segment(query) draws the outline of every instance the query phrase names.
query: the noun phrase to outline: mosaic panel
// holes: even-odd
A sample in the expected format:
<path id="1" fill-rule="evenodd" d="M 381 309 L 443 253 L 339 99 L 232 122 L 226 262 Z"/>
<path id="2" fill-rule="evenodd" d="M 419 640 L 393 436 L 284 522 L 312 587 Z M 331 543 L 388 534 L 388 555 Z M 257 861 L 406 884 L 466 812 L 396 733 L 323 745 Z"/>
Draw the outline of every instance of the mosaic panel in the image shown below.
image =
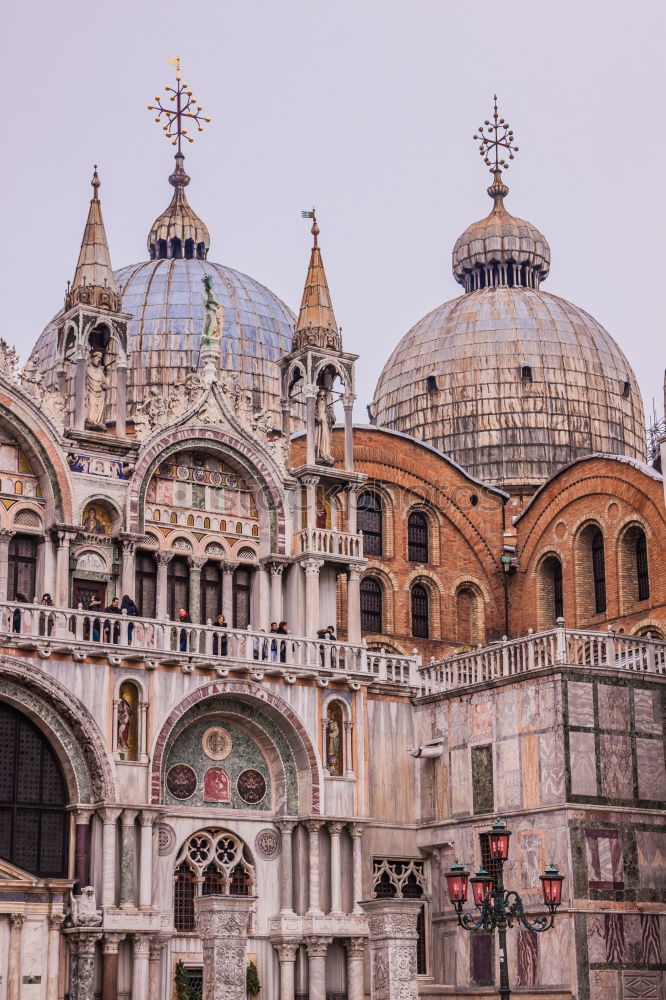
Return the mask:
<path id="1" fill-rule="evenodd" d="M 255 838 L 255 849 L 260 856 L 267 860 L 273 860 L 280 856 L 281 850 L 281 837 L 276 831 L 270 828 L 265 828 L 258 832 Z"/>

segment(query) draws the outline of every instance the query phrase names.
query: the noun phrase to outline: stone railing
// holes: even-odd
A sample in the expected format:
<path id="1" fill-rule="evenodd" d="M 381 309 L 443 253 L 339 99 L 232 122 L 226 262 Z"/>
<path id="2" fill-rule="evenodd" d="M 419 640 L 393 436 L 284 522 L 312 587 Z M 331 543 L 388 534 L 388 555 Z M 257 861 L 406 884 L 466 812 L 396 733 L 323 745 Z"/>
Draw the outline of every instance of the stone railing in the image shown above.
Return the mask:
<path id="1" fill-rule="evenodd" d="M 406 657 L 383 650 L 371 650 L 365 645 L 229 628 L 220 628 L 210 625 L 183 624 L 121 614 L 97 614 L 81 609 L 63 609 L 11 602 L 0 602 L 0 642 L 27 650 L 36 650 L 40 656 L 49 656 L 52 650 L 77 650 L 79 654 L 108 655 L 169 665 L 187 663 L 215 668 L 219 673 L 236 668 L 233 663 L 247 664 L 254 671 L 281 674 L 288 680 L 304 674 L 343 675 L 416 687 L 420 684 L 417 656 Z"/>
<path id="2" fill-rule="evenodd" d="M 473 652 L 460 654 L 419 667 L 421 694 L 426 695 L 455 689 L 507 677 L 517 676 L 529 671 L 560 664 L 566 664 L 651 673 L 666 676 L 666 641 L 625 635 L 609 629 L 607 633 L 558 628 L 483 647 Z"/>
<path id="3" fill-rule="evenodd" d="M 297 533 L 300 548 L 299 552 L 312 552 L 339 557 L 358 558 L 363 558 L 363 540 L 362 533 L 356 534 L 320 528 L 306 528 Z"/>

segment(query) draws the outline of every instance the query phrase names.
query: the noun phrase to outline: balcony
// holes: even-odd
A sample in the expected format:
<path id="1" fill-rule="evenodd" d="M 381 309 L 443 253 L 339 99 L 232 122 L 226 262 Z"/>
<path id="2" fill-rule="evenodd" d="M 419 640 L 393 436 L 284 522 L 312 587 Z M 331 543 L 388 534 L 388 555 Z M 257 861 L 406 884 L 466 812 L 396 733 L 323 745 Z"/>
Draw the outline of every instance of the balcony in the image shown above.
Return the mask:
<path id="1" fill-rule="evenodd" d="M 362 533 L 355 534 L 320 528 L 306 528 L 296 533 L 297 547 L 298 553 L 315 553 L 325 557 L 343 560 L 348 559 L 363 559 L 363 538 Z"/>
<path id="2" fill-rule="evenodd" d="M 282 636 L 257 631 L 178 623 L 121 614 L 115 615 L 94 614 L 80 609 L 72 610 L 0 601 L 0 644 L 47 659 L 53 653 L 72 656 L 77 662 L 89 657 L 103 657 L 116 666 L 122 660 L 143 664 L 149 669 L 161 665 L 190 670 L 196 667 L 215 670 L 218 676 L 226 676 L 230 671 L 251 672 L 257 681 L 264 676 L 282 676 L 287 683 L 294 683 L 298 677 L 315 677 L 322 687 L 332 681 L 346 681 L 352 684 L 383 682 L 413 687 L 419 684 L 416 656 L 407 657 L 382 650 L 369 650 L 366 645 L 327 641 L 290 635 Z"/>
<path id="3" fill-rule="evenodd" d="M 596 668 L 602 668 L 666 676 L 666 641 L 625 635 L 609 630 L 605 633 L 558 627 L 554 629 L 484 647 L 470 653 L 460 654 L 419 667 L 421 695 L 435 694 L 508 677 L 518 677 L 530 671 L 564 664 Z"/>

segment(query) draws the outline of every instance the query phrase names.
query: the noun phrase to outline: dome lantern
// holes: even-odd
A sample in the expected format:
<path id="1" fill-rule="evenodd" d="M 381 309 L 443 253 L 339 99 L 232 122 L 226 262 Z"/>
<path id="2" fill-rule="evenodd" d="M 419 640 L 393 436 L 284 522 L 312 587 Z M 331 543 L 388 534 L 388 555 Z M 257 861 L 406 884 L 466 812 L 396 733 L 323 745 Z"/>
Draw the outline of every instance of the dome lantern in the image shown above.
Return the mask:
<path id="1" fill-rule="evenodd" d="M 493 208 L 488 216 L 468 227 L 458 239 L 453 250 L 452 263 L 455 280 L 468 292 L 490 287 L 521 287 L 537 289 L 550 271 L 550 250 L 547 240 L 539 230 L 530 223 L 513 216 L 505 209 L 504 200 L 510 191 L 502 178 L 502 171 L 508 169 L 510 163 L 500 155 L 505 149 L 510 161 L 518 150 L 509 123 L 499 116 L 496 95 L 492 121 L 486 120 L 474 138 L 480 142 L 479 151 L 493 176 L 493 182 L 486 191 L 493 200 Z"/>

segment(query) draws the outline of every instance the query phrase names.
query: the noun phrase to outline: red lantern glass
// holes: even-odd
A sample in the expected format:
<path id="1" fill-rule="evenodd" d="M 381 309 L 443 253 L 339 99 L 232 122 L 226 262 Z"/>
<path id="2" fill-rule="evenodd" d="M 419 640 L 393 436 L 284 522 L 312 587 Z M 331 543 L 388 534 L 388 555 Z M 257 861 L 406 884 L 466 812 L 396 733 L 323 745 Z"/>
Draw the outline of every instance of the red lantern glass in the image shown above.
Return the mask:
<path id="1" fill-rule="evenodd" d="M 493 825 L 488 834 L 488 846 L 491 859 L 504 862 L 508 859 L 510 831 L 507 830 L 506 826 L 499 818 Z"/>
<path id="2" fill-rule="evenodd" d="M 542 884 L 544 903 L 550 908 L 555 908 L 561 904 L 562 888 L 563 877 L 555 866 L 549 864 L 546 868 L 543 874 L 539 876 Z"/>
<path id="3" fill-rule="evenodd" d="M 492 879 L 486 870 L 481 867 L 470 881 L 472 885 L 473 894 L 475 905 L 481 906 L 489 895 L 492 884 Z"/>
<path id="4" fill-rule="evenodd" d="M 462 904 L 467 900 L 467 896 L 469 872 L 466 871 L 463 866 L 456 862 L 445 875 L 447 882 L 450 901 L 455 904 L 458 903 Z"/>

